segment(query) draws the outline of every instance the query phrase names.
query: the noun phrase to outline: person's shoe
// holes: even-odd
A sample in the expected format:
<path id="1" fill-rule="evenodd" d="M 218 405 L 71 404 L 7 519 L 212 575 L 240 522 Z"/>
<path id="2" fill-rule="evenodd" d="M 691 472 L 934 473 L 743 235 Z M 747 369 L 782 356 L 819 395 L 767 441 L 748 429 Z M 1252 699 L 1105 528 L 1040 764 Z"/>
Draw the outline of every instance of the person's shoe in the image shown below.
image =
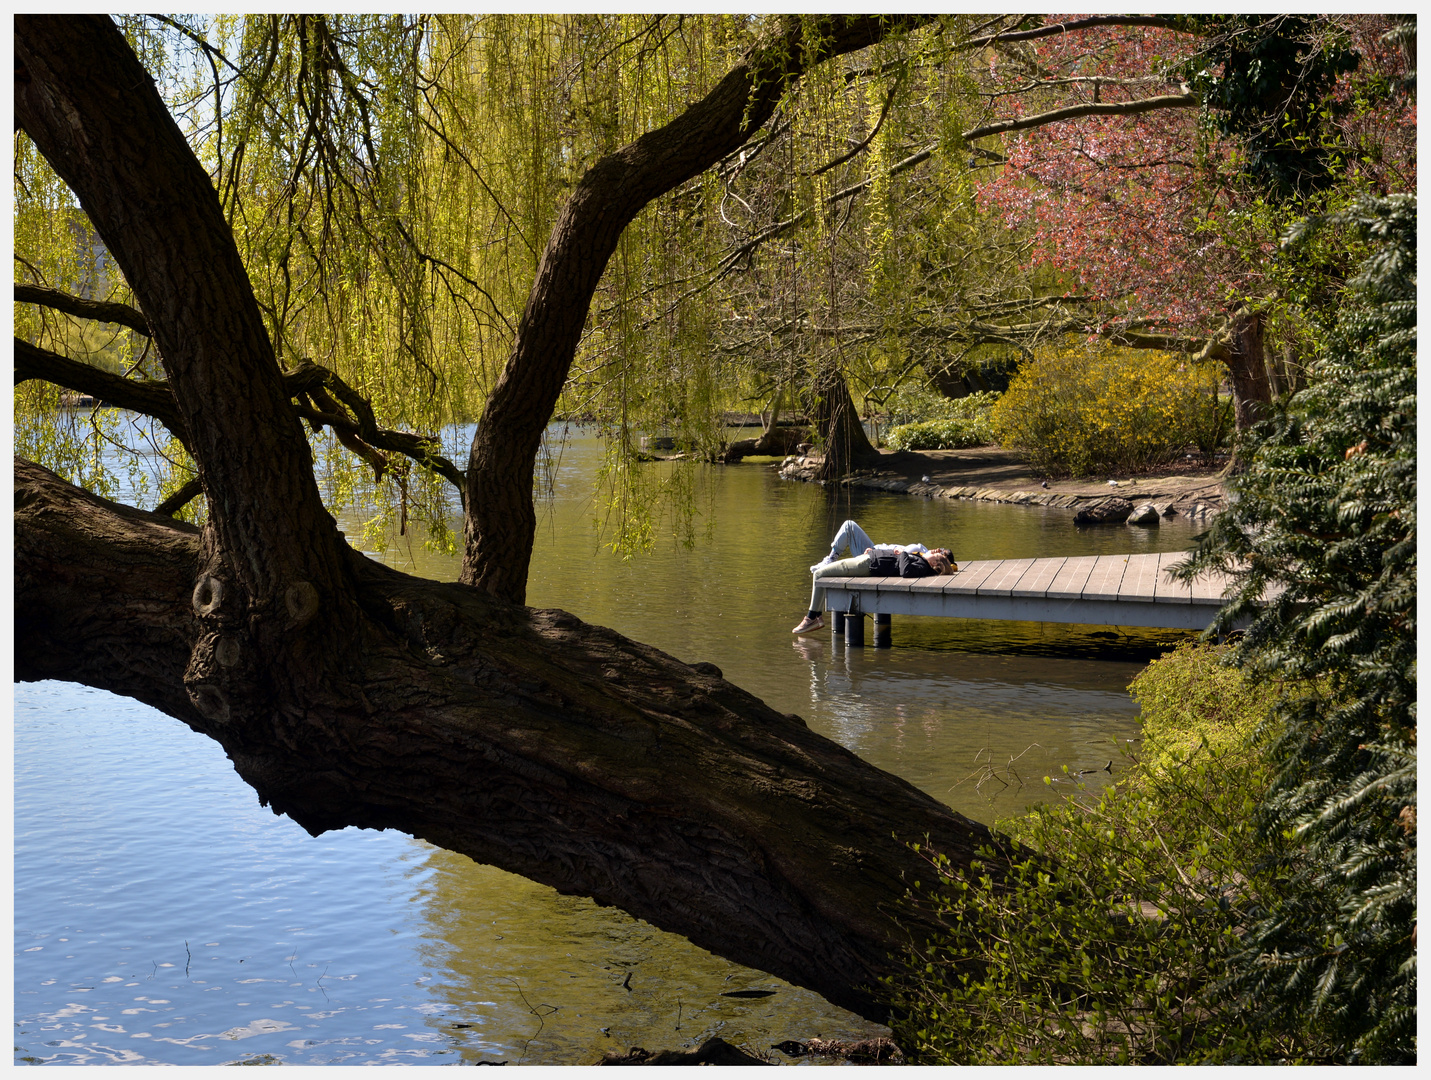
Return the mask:
<path id="1" fill-rule="evenodd" d="M 793 634 L 803 634 L 823 629 L 824 625 L 823 621 L 821 617 L 811 617 L 807 615 L 792 631 Z"/>

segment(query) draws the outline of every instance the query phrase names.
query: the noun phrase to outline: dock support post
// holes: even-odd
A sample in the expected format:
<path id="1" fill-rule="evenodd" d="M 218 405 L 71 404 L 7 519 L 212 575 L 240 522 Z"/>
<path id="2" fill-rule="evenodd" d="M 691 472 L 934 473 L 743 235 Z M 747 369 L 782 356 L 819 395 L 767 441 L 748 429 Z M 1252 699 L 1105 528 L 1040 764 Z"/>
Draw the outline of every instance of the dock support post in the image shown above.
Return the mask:
<path id="1" fill-rule="evenodd" d="M 887 613 L 876 613 L 873 617 L 873 647 L 878 648 L 890 648 L 892 639 L 891 615 Z"/>
<path id="2" fill-rule="evenodd" d="M 844 630 L 845 612 L 841 611 L 831 611 L 831 626 L 833 635 L 844 635 Z"/>
<path id="3" fill-rule="evenodd" d="M 865 643 L 863 613 L 852 611 L 844 615 L 846 647 L 863 647 Z"/>

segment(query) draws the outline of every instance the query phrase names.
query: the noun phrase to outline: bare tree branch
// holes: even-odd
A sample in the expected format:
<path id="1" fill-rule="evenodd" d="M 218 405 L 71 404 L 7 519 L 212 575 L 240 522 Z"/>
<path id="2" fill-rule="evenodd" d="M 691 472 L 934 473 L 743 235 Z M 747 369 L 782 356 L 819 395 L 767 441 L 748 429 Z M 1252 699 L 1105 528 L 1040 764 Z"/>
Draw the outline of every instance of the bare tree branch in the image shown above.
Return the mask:
<path id="1" fill-rule="evenodd" d="M 109 404 L 153 417 L 162 423 L 188 447 L 188 435 L 181 420 L 177 405 L 167 382 L 126 378 L 32 345 L 17 337 L 14 344 L 15 385 L 31 379 L 41 379 L 76 392 L 90 395 Z"/>
<path id="2" fill-rule="evenodd" d="M 1066 22 L 1049 24 L 1044 26 L 1021 31 L 997 32 L 980 37 L 968 39 L 962 43 L 963 47 L 971 49 L 1002 43 L 1032 40 L 1101 26 L 1146 26 L 1177 30 L 1182 29 L 1181 19 L 1177 16 L 1155 15 L 1150 16 L 1128 15 L 1109 15 L 1105 16 L 1094 16 Z"/>
<path id="3" fill-rule="evenodd" d="M 1201 101 L 1191 93 L 1161 96 L 1128 102 L 1105 103 L 1097 102 L 1065 107 L 1027 117 L 1011 119 L 974 128 L 961 134 L 964 140 L 969 141 L 991 135 L 1033 128 L 1092 115 L 1134 115 L 1162 109 L 1197 107 Z"/>
<path id="4" fill-rule="evenodd" d="M 145 336 L 151 336 L 148 321 L 140 311 L 125 304 L 90 300 L 45 287 L 16 283 L 14 287 L 14 301 L 21 303 L 32 303 L 50 308 L 74 316 L 104 322 L 119 324 Z"/>

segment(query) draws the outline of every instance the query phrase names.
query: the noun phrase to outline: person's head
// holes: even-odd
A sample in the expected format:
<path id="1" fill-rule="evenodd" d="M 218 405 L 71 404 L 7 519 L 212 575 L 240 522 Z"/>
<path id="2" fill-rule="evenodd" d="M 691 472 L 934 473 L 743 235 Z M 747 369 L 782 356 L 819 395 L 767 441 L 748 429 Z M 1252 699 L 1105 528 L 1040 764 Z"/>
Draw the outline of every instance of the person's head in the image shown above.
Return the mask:
<path id="1" fill-rule="evenodd" d="M 926 556 L 926 560 L 937 575 L 947 575 L 951 573 L 951 562 L 948 552 L 943 549 L 935 549 Z"/>

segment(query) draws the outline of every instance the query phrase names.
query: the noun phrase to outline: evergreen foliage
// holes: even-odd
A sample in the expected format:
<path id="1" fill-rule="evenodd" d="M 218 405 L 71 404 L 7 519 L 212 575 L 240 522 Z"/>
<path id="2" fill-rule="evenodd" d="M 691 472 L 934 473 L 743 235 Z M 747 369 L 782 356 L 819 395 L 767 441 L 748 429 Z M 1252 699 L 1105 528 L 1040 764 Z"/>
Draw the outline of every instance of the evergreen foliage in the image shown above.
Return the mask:
<path id="1" fill-rule="evenodd" d="M 1277 772 L 1258 819 L 1265 835 L 1289 838 L 1279 871 L 1287 883 L 1253 917 L 1235 958 L 1232 986 L 1250 1007 L 1289 1024 L 1315 1024 L 1336 1042 L 1331 1060 L 1391 1063 L 1415 1060 L 1416 471 L 1416 199 L 1408 194 L 1359 201 L 1342 214 L 1309 223 L 1289 242 L 1298 243 L 1331 226 L 1347 226 L 1373 247 L 1350 286 L 1323 357 L 1312 367 L 1312 383 L 1248 441 L 1246 472 L 1230 481 L 1233 500 L 1202 543 L 1187 572 L 1217 567 L 1235 575 L 1235 591 L 1215 630 L 1245 615 L 1254 618 L 1237 651 L 1237 661 L 1252 675 L 1292 680 L 1315 691 L 1289 699 L 1278 712 L 1283 732 L 1272 750 Z M 1264 609 L 1257 598 L 1276 595 Z"/>
<path id="2" fill-rule="evenodd" d="M 1310 16 L 1278 15 L 1211 16 L 1191 19 L 1189 24 L 1210 37 L 1206 48 L 1186 66 L 1190 86 L 1201 93 L 1207 120 L 1220 134 L 1238 136 L 1245 150 L 1242 172 L 1277 201 L 1323 189 L 1337 180 L 1338 153 L 1326 127 L 1334 110 L 1346 111 L 1331 93 L 1340 77 L 1357 69 L 1361 57 L 1341 35 L 1326 35 Z"/>

